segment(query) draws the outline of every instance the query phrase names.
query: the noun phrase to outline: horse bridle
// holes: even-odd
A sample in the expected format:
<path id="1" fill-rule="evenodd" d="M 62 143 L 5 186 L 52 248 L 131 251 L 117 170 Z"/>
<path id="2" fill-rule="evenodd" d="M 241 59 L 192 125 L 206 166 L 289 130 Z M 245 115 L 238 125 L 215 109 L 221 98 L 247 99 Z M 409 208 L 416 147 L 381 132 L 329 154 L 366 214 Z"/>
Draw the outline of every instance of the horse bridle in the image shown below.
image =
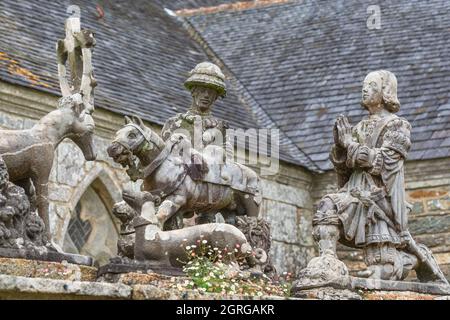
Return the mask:
<path id="1" fill-rule="evenodd" d="M 128 153 L 133 154 L 133 150 L 138 146 L 144 141 L 145 141 L 152 144 L 159 150 L 161 150 L 161 148 L 151 139 L 154 134 L 152 131 L 148 132 L 144 131 L 141 127 L 133 123 L 130 123 L 125 125 L 125 127 L 130 126 L 136 129 L 141 133 L 142 139 L 140 139 L 130 145 L 127 145 L 117 140 L 113 140 L 113 143 L 116 143 L 122 146 Z"/>

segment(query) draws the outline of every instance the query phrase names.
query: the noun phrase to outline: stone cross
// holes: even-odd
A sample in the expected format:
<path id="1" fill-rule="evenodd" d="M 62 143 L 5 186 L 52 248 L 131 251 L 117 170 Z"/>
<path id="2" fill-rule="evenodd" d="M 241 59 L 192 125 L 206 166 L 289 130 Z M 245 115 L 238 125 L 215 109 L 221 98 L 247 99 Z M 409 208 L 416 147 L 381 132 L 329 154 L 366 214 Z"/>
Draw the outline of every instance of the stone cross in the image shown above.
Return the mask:
<path id="1" fill-rule="evenodd" d="M 96 43 L 93 31 L 86 29 L 81 29 L 80 23 L 79 8 L 70 6 L 67 12 L 74 11 L 71 17 L 66 20 L 65 27 L 66 37 L 57 41 L 56 47 L 58 66 L 58 74 L 62 96 L 65 97 L 79 92 L 82 96 L 86 110 L 93 111 L 94 107 L 94 89 L 97 84 L 93 74 L 92 57 L 92 49 Z M 70 74 L 68 80 L 66 63 L 70 69 Z"/>

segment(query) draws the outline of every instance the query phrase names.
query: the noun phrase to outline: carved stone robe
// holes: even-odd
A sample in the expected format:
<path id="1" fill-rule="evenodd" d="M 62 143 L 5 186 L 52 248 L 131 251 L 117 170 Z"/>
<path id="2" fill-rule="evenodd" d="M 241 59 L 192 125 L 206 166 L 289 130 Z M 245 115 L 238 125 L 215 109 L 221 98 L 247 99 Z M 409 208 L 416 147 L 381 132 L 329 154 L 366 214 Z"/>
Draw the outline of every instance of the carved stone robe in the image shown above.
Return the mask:
<path id="1" fill-rule="evenodd" d="M 183 114 L 178 114 L 175 116 L 168 119 L 161 131 L 161 136 L 165 142 L 168 140 L 172 134 L 178 130 L 190 138 L 193 147 L 199 151 L 202 148 L 212 144 L 222 147 L 226 147 L 226 129 L 228 128 L 228 124 L 226 121 L 218 119 L 211 115 L 204 115 L 198 114 L 190 110 Z"/>
<path id="2" fill-rule="evenodd" d="M 335 203 L 337 210 L 337 215 L 343 227 L 343 236 L 340 242 L 353 247 L 363 247 L 373 243 L 382 243 L 387 242 L 399 247 L 401 243 L 401 233 L 407 230 L 407 217 L 410 206 L 405 200 L 404 177 L 404 164 L 410 145 L 410 124 L 405 120 L 393 114 L 379 115 L 371 115 L 359 122 L 353 129 L 353 142 L 345 149 L 339 146 L 334 145 L 329 158 L 334 163 L 341 189 L 337 193 L 326 195 Z M 366 158 L 360 157 L 361 153 L 366 154 Z"/>

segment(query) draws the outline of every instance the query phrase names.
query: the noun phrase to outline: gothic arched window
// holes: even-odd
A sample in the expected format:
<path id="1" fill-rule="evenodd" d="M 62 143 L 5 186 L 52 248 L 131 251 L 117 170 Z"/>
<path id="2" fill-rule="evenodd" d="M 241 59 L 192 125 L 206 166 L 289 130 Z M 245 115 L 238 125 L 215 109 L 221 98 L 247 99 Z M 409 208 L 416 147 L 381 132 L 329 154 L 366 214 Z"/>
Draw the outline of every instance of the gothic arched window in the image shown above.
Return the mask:
<path id="1" fill-rule="evenodd" d="M 63 249 L 66 252 L 92 256 L 99 265 L 107 264 L 110 258 L 116 256 L 117 252 L 118 229 L 117 224 L 111 213 L 112 203 L 105 191 L 103 184 L 97 178 L 83 194 L 72 212 L 71 217 L 64 240 Z"/>

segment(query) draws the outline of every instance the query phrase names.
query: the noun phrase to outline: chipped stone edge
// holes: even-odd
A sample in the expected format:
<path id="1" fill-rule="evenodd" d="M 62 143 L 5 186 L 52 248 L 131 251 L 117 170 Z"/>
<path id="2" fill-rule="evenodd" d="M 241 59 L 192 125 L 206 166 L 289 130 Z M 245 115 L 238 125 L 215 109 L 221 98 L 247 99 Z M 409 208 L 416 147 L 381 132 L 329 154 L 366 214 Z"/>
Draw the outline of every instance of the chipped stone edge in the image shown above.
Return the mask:
<path id="1" fill-rule="evenodd" d="M 176 290 L 163 289 L 151 284 L 143 284 L 127 285 L 119 283 L 112 283 L 80 281 L 60 280 L 41 278 L 33 278 L 18 276 L 0 275 L 0 299 L 89 299 L 93 300 L 100 299 L 150 300 L 302 300 L 294 297 L 268 296 L 220 295 L 222 294 L 203 293 L 192 290 L 184 290 L 181 293 Z"/>
<path id="2" fill-rule="evenodd" d="M 18 276 L 0 275 L 0 297 L 8 297 L 20 299 L 24 296 L 36 298 L 43 297 L 50 297 L 66 299 L 86 297 L 92 299 L 98 299 L 102 298 L 111 299 L 130 299 L 132 295 L 132 287 L 122 284 L 114 284 L 95 282 L 60 280 L 41 278 L 31 278 Z"/>
<path id="3" fill-rule="evenodd" d="M 394 281 L 370 279 L 354 277 L 350 276 L 351 277 L 344 277 L 331 280 L 326 282 L 307 285 L 294 286 L 292 290 L 294 295 L 298 292 L 305 290 L 315 289 L 323 287 L 331 287 L 335 289 L 366 290 L 393 291 L 408 291 L 417 293 L 437 295 L 450 295 L 450 286 L 443 285 L 439 284 L 404 281 Z"/>

